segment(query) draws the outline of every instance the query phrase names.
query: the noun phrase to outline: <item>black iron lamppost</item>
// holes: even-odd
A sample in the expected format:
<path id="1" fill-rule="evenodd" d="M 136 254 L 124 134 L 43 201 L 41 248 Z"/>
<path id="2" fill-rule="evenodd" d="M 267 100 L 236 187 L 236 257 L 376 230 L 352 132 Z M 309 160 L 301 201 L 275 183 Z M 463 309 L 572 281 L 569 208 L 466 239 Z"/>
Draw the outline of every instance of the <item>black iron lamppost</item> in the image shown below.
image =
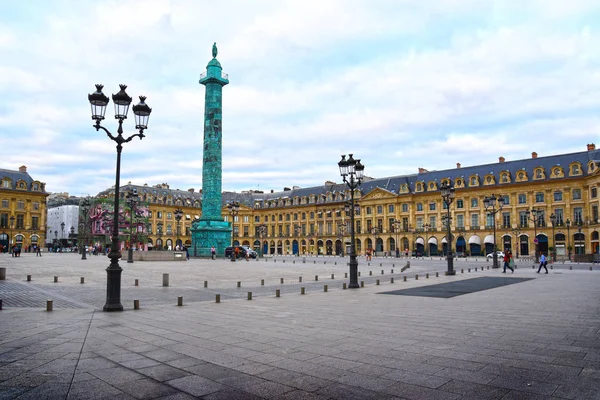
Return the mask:
<path id="1" fill-rule="evenodd" d="M 300 224 L 294 224 L 293 228 L 294 230 L 294 235 L 297 241 L 298 246 L 296 256 L 299 256 L 300 252 L 300 234 L 302 230 L 302 228 Z"/>
<path id="2" fill-rule="evenodd" d="M 10 241 L 9 246 L 12 253 L 12 248 L 14 243 L 13 238 L 13 231 L 15 219 L 15 215 L 11 215 L 10 219 L 9 217 L 10 225 Z"/>
<path id="3" fill-rule="evenodd" d="M 401 228 L 402 223 L 398 220 L 394 220 L 392 224 L 395 235 L 395 248 L 396 258 L 398 258 L 400 254 L 400 252 L 398 242 L 399 232 Z"/>
<path id="4" fill-rule="evenodd" d="M 129 241 L 128 256 L 127 263 L 134 263 L 133 256 L 133 231 L 134 219 L 135 207 L 138 200 L 137 188 L 132 188 L 126 196 L 126 201 L 129 207 L 130 211 Z"/>
<path id="5" fill-rule="evenodd" d="M 442 198 L 447 210 L 446 220 L 447 230 L 447 270 L 445 275 L 455 275 L 455 271 L 453 267 L 452 241 L 451 226 L 451 219 L 450 206 L 454 199 L 455 194 L 455 190 L 446 180 L 440 188 Z"/>
<path id="6" fill-rule="evenodd" d="M 379 230 L 376 226 L 371 229 L 371 233 L 374 237 L 373 244 L 373 254 L 374 256 L 377 250 L 377 239 L 379 235 Z"/>
<path id="7" fill-rule="evenodd" d="M 571 245 L 570 238 L 571 240 L 570 233 L 570 229 L 571 223 L 570 219 L 567 219 L 565 222 L 567 229 L 568 235 L 567 233 L 568 239 L 568 258 L 570 262 L 571 260 Z"/>
<path id="8" fill-rule="evenodd" d="M 585 254 L 585 249 L 583 248 L 582 241 L 583 243 L 582 235 L 582 231 L 581 222 L 578 222 L 579 246 L 579 254 Z M 575 254 L 577 255 L 577 251 Z"/>
<path id="9" fill-rule="evenodd" d="M 235 243 L 234 243 L 236 235 L 235 234 L 235 219 L 238 214 L 240 206 L 239 202 L 235 201 L 230 203 L 227 206 L 232 217 L 232 242 L 231 261 L 236 261 L 236 257 L 234 249 Z"/>
<path id="10" fill-rule="evenodd" d="M 64 246 L 64 229 L 65 223 L 63 222 L 62 221 L 60 225 L 61 227 L 61 248 L 65 247 Z"/>
<path id="11" fill-rule="evenodd" d="M 503 208 L 504 202 L 504 198 L 500 196 L 497 198 L 493 193 L 490 197 L 486 196 L 484 198 L 484 204 L 485 210 L 487 214 L 492 216 L 493 238 L 494 242 L 493 247 L 493 268 L 499 268 L 498 259 L 497 249 L 496 244 L 496 214 Z M 498 208 L 496 208 L 496 203 L 498 204 Z"/>
<path id="12" fill-rule="evenodd" d="M 71 245 L 73 248 L 74 244 L 74 234 L 75 228 L 72 226 L 71 225 L 70 232 Z"/>
<path id="13" fill-rule="evenodd" d="M 57 245 L 58 241 L 57 236 L 58 238 L 58 232 L 56 229 L 54 232 L 55 238 L 54 242 L 55 246 Z"/>
<path id="14" fill-rule="evenodd" d="M 538 263 L 539 261 L 538 243 L 537 234 L 537 228 L 540 214 L 541 216 L 544 210 L 533 208 L 532 209 L 525 212 L 525 215 L 526 213 L 528 219 L 532 221 L 534 224 L 534 238 L 535 258 L 535 262 Z"/>
<path id="15" fill-rule="evenodd" d="M 120 91 L 112 96 L 115 107 L 115 117 L 118 121 L 117 137 L 101 125 L 109 99 L 102 91 L 103 85 L 96 84 L 96 92 L 87 96 L 91 106 L 92 118 L 95 122 L 94 127 L 97 131 L 101 129 L 107 134 L 110 139 L 117 143 L 117 154 L 115 187 L 114 200 L 114 220 L 113 224 L 111 250 L 108 256 L 111 261 L 107 269 L 107 299 L 103 311 L 123 311 L 120 299 L 122 269 L 119 264 L 119 259 L 121 255 L 119 247 L 119 223 L 118 219 L 119 213 L 120 168 L 122 145 L 130 141 L 137 136 L 141 140 L 144 136 L 143 132 L 147 127 L 148 120 L 152 109 L 146 104 L 144 95 L 139 97 L 140 103 L 132 107 L 135 115 L 135 128 L 140 132 L 126 138 L 122 136 L 123 132 L 123 122 L 126 118 L 132 99 L 125 91 L 128 86 L 120 84 Z"/>
<path id="16" fill-rule="evenodd" d="M 342 155 L 341 161 L 338 162 L 339 169 L 344 182 L 351 189 L 350 210 L 350 217 L 351 221 L 350 232 L 351 236 L 350 259 L 349 265 L 350 273 L 350 277 L 349 288 L 359 288 L 358 279 L 358 264 L 356 256 L 355 243 L 355 219 L 354 192 L 362 183 L 364 171 L 364 165 L 360 164 L 360 159 L 355 160 L 350 153 L 347 160 L 346 155 Z"/>
<path id="17" fill-rule="evenodd" d="M 160 244 L 157 249 L 158 249 L 158 251 L 162 250 L 162 246 L 163 247 L 161 238 L 162 236 L 163 223 L 162 222 L 158 222 L 157 225 L 157 242 L 160 242 Z"/>
<path id="18" fill-rule="evenodd" d="M 82 260 L 86 260 L 86 241 L 87 233 L 88 215 L 90 207 L 90 201 L 88 198 L 84 198 L 81 203 L 81 207 L 83 215 L 83 220 L 80 224 L 80 235 L 81 239 L 79 244 L 81 248 Z"/>
<path id="19" fill-rule="evenodd" d="M 428 237 L 427 232 L 430 227 L 430 224 L 426 223 L 427 224 L 424 224 L 425 239 L 424 252 L 424 257 L 427 257 L 428 255 L 429 245 L 429 241 Z"/>
<path id="20" fill-rule="evenodd" d="M 517 260 L 519 257 L 519 250 L 520 244 L 519 240 L 521 232 L 522 231 L 518 228 L 514 228 L 510 231 L 515 235 L 516 240 L 515 244 L 516 256 Z"/>
<path id="21" fill-rule="evenodd" d="M 258 234 L 260 238 L 260 242 L 259 251 L 260 257 L 264 257 L 263 246 L 263 238 L 266 236 L 267 232 L 267 225 L 263 223 L 263 224 L 258 225 L 257 230 Z"/>
<path id="22" fill-rule="evenodd" d="M 344 258 L 344 239 L 346 231 L 346 225 L 344 222 L 340 222 L 337 226 L 337 236 L 338 238 L 341 242 L 341 252 L 340 256 Z"/>
<path id="23" fill-rule="evenodd" d="M 180 223 L 183 215 L 183 211 L 179 208 L 177 208 L 174 212 L 175 218 L 177 222 L 177 233 L 176 246 L 181 246 L 181 242 L 180 238 L 181 232 L 180 227 Z"/>
<path id="24" fill-rule="evenodd" d="M 553 253 L 553 257 L 552 261 L 555 262 L 556 260 L 556 249 L 555 230 L 556 216 L 553 212 L 549 217 L 552 225 L 552 235 Z"/>

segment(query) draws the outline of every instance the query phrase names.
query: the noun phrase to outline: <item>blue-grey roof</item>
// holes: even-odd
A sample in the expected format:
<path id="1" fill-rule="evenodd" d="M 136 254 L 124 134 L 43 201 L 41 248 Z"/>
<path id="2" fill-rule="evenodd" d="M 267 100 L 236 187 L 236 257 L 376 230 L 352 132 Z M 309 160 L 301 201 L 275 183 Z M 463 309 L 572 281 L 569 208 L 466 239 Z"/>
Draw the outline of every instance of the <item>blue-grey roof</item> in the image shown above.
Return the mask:
<path id="1" fill-rule="evenodd" d="M 25 182 L 27 187 L 27 191 L 32 191 L 32 182 L 40 182 L 40 190 L 37 191 L 45 194 L 45 184 L 34 179 L 27 172 L 17 171 L 12 170 L 0 169 L 0 180 L 6 177 L 10 179 L 12 183 L 12 187 L 9 189 L 15 190 L 17 182 L 21 181 L 21 180 Z"/>

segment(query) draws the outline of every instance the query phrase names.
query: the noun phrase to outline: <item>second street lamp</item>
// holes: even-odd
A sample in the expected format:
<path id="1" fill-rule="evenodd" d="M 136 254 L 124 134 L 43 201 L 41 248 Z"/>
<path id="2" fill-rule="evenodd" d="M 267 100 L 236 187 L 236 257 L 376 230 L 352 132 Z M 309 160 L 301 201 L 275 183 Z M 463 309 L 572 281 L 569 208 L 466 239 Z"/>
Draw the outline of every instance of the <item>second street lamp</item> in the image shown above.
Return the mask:
<path id="1" fill-rule="evenodd" d="M 235 201 L 230 203 L 227 206 L 232 217 L 232 242 L 231 257 L 231 261 L 236 261 L 235 248 L 235 221 L 236 217 L 238 214 L 240 206 L 239 202 Z"/>
<path id="2" fill-rule="evenodd" d="M 571 244 L 570 229 L 571 223 L 570 219 L 567 219 L 565 222 L 567 228 L 568 244 L 567 252 L 568 250 L 568 260 L 571 261 Z"/>
<path id="3" fill-rule="evenodd" d="M 455 190 L 448 182 L 444 182 L 440 188 L 442 198 L 447 210 L 446 222 L 447 230 L 447 268 L 446 275 L 455 275 L 455 271 L 453 267 L 452 241 L 451 226 L 451 221 L 450 206 L 454 200 Z"/>
<path id="4" fill-rule="evenodd" d="M 134 239 L 133 233 L 134 217 L 136 205 L 138 198 L 137 189 L 133 187 L 126 196 L 126 201 L 129 207 L 130 213 L 129 239 L 128 258 L 127 263 L 134 263 L 133 256 L 133 237 Z"/>
<path id="5" fill-rule="evenodd" d="M 542 214 L 544 210 L 533 208 L 532 209 L 525 212 L 527 219 L 532 221 L 534 225 L 534 237 L 535 259 L 535 263 L 539 263 L 538 241 L 537 236 L 537 227 L 539 222 L 539 218 Z"/>
<path id="6" fill-rule="evenodd" d="M 556 216 L 553 212 L 549 217 L 552 225 L 552 240 L 553 252 L 552 250 L 553 255 L 552 262 L 555 262 L 556 260 L 556 243 L 555 230 Z"/>
<path id="7" fill-rule="evenodd" d="M 360 164 L 360 159 L 355 160 L 351 153 L 346 160 L 346 155 L 342 155 L 342 159 L 338 163 L 340 173 L 344 182 L 350 189 L 351 194 L 350 205 L 350 216 L 351 220 L 350 225 L 351 242 L 349 267 L 350 271 L 350 281 L 348 287 L 351 288 L 359 288 L 358 279 L 358 264 L 356 256 L 355 243 L 355 225 L 354 192 L 362 183 L 364 171 L 364 165 Z"/>
<path id="8" fill-rule="evenodd" d="M 496 244 L 496 214 L 503 208 L 504 202 L 504 198 L 500 196 L 498 198 L 493 194 L 489 197 L 485 195 L 484 202 L 484 206 L 486 213 L 492 217 L 493 235 L 493 268 L 499 268 L 498 259 L 497 249 Z M 496 201 L 498 204 L 498 208 L 496 208 Z"/>
<path id="9" fill-rule="evenodd" d="M 267 232 L 267 225 L 263 223 L 263 224 L 258 225 L 257 230 L 258 235 L 260 238 L 260 242 L 259 251 L 260 257 L 264 257 L 263 242 L 263 238 L 266 236 Z"/>
<path id="10" fill-rule="evenodd" d="M 82 211 L 82 220 L 80 223 L 80 230 L 79 234 L 81 238 L 79 241 L 79 245 L 81 248 L 82 261 L 87 259 L 86 255 L 87 229 L 88 219 L 88 215 L 90 207 L 90 202 L 89 198 L 85 198 L 81 201 L 81 205 L 80 207 Z"/>
<path id="11" fill-rule="evenodd" d="M 120 91 L 112 96 L 115 109 L 115 117 L 118 121 L 118 128 L 116 137 L 100 124 L 104 117 L 109 99 L 102 91 L 103 85 L 96 84 L 96 92 L 87 96 L 91 107 L 92 118 L 95 122 L 94 127 L 96 131 L 103 130 L 111 140 L 117 143 L 116 149 L 117 153 L 113 216 L 111 249 L 108 255 L 111 261 L 107 269 L 107 293 L 106 302 L 103 308 L 104 311 L 122 311 L 123 307 L 120 300 L 122 269 L 119 264 L 119 259 L 121 255 L 119 244 L 119 234 L 120 168 L 122 147 L 124 143 L 130 142 L 136 136 L 142 139 L 147 128 L 148 120 L 152 110 L 145 102 L 145 96 L 139 96 L 140 102 L 132 108 L 135 115 L 135 128 L 140 132 L 125 138 L 123 134 L 123 122 L 126 118 L 132 99 L 125 91 L 128 86 L 120 84 Z"/>
<path id="12" fill-rule="evenodd" d="M 396 258 L 400 257 L 400 252 L 398 242 L 399 232 L 401 228 L 402 223 L 398 220 L 394 220 L 394 222 L 392 223 L 395 235 L 395 248 Z"/>
<path id="13" fill-rule="evenodd" d="M 183 214 L 183 211 L 179 208 L 177 208 L 174 212 L 175 217 L 177 224 L 177 228 L 176 249 L 178 245 L 181 251 L 182 245 L 180 237 L 181 234 L 180 225 Z"/>

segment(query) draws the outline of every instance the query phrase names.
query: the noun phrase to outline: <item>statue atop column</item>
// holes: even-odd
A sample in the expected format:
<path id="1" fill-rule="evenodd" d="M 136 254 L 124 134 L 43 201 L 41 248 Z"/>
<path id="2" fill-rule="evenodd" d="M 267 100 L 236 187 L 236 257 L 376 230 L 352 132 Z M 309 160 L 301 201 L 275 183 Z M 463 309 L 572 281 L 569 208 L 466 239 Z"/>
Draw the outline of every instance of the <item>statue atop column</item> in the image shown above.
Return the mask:
<path id="1" fill-rule="evenodd" d="M 216 42 L 214 42 L 212 49 L 212 54 L 213 58 L 216 58 L 218 53 L 217 46 L 216 47 Z"/>

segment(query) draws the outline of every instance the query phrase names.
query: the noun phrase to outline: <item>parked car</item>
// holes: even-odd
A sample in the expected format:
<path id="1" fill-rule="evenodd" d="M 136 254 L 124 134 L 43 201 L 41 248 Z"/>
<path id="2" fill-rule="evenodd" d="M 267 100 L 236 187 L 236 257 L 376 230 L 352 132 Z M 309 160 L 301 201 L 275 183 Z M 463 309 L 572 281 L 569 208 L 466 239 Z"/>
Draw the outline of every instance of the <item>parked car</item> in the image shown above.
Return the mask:
<path id="1" fill-rule="evenodd" d="M 247 251 L 249 255 L 249 257 L 254 259 L 258 257 L 258 253 L 254 250 L 247 246 L 241 246 Z"/>
<path id="2" fill-rule="evenodd" d="M 250 249 L 248 249 L 242 246 L 234 246 L 239 249 L 237 258 L 245 258 L 247 251 L 250 258 L 256 258 L 258 254 L 254 251 Z M 231 254 L 234 248 L 234 247 L 230 246 L 225 249 L 225 257 L 230 258 L 231 258 Z"/>
<path id="3" fill-rule="evenodd" d="M 466 257 L 466 253 L 461 251 L 462 252 L 456 252 L 455 255 L 456 253 L 455 257 L 458 258 L 462 258 Z"/>
<path id="4" fill-rule="evenodd" d="M 504 257 L 504 253 L 501 251 L 496 251 L 498 260 L 499 259 L 503 259 Z M 487 255 L 488 260 L 489 259 L 493 258 L 493 252 Z"/>

